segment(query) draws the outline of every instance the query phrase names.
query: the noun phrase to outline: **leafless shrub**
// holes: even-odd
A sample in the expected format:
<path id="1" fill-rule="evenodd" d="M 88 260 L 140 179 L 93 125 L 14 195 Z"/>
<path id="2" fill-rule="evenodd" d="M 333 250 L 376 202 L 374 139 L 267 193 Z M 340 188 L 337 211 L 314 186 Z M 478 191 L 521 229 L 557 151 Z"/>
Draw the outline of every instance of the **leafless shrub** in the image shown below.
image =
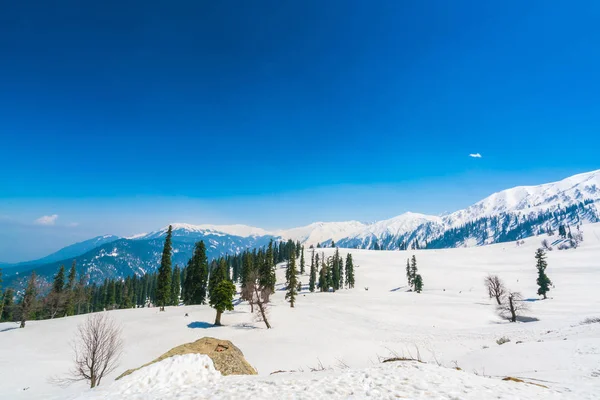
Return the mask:
<path id="1" fill-rule="evenodd" d="M 500 345 L 507 343 L 511 341 L 510 338 L 506 337 L 501 337 L 500 339 L 496 340 L 496 342 L 499 346 Z"/>
<path id="2" fill-rule="evenodd" d="M 401 354 L 388 348 L 390 355 L 386 357 L 383 357 L 378 355 L 378 359 L 380 363 L 394 362 L 399 361 L 416 361 L 424 364 L 421 357 L 419 347 L 415 346 L 416 351 L 416 355 L 414 357 L 410 351 L 411 350 L 407 350 L 407 356 L 404 352 Z"/>
<path id="3" fill-rule="evenodd" d="M 258 272 L 254 271 L 249 274 L 249 275 L 245 285 L 245 292 L 246 299 L 250 303 L 252 312 L 255 312 L 256 318 L 259 322 L 264 322 L 267 328 L 270 330 L 271 326 L 268 320 L 268 304 L 272 293 L 269 287 L 261 285 Z M 254 305 L 256 305 L 256 309 L 254 309 Z"/>
<path id="4" fill-rule="evenodd" d="M 552 251 L 553 249 L 551 245 L 550 244 L 547 239 L 543 239 L 541 243 L 543 248 L 548 251 Z"/>
<path id="5" fill-rule="evenodd" d="M 316 372 L 325 371 L 327 368 L 324 367 L 322 363 L 319 359 L 317 359 L 318 363 L 317 366 L 313 367 L 309 367 L 310 371 L 312 372 Z"/>
<path id="6" fill-rule="evenodd" d="M 582 325 L 589 324 L 600 323 L 600 317 L 593 317 L 591 318 L 587 318 L 583 321 L 581 323 Z"/>
<path id="7" fill-rule="evenodd" d="M 498 311 L 500 316 L 507 319 L 512 322 L 516 322 L 518 316 L 524 311 L 529 309 L 528 305 L 524 301 L 522 295 L 518 292 L 508 292 L 503 301 L 501 305 L 498 306 Z"/>
<path id="8" fill-rule="evenodd" d="M 77 335 L 72 345 L 74 353 L 74 367 L 69 376 L 64 382 L 72 382 L 85 380 L 89 381 L 91 389 L 100 384 L 102 378 L 115 370 L 122 352 L 123 345 L 121 337 L 121 329 L 107 312 L 93 314 L 87 317 L 85 321 L 78 326 Z"/>
<path id="9" fill-rule="evenodd" d="M 496 298 L 498 305 L 502 305 L 502 299 L 506 292 L 506 289 L 501 279 L 496 275 L 488 275 L 484 281 L 486 286 L 488 290 L 488 294 L 490 298 Z"/>
<path id="10" fill-rule="evenodd" d="M 336 367 L 339 369 L 348 369 L 350 368 L 346 362 L 342 359 L 338 359 L 340 358 L 336 359 L 337 363 L 336 362 Z"/>

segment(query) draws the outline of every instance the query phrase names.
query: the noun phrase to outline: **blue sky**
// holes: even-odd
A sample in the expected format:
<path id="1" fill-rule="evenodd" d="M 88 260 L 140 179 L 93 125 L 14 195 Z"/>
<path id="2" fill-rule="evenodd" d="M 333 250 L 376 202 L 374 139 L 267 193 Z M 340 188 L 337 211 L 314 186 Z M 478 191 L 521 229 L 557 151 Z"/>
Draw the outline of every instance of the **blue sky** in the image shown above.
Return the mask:
<path id="1" fill-rule="evenodd" d="M 493 192 L 516 185 L 540 183 L 599 168 L 600 129 L 600 52 L 600 6 L 595 2 L 366 1 L 307 1 L 201 2 L 110 1 L 100 2 L 11 2 L 2 6 L 0 21 L 0 262 L 36 258 L 74 241 L 105 233 L 125 235 L 154 229 L 173 221 L 196 223 L 244 223 L 270 228 L 307 224 L 315 220 L 385 219 L 409 210 L 436 214 L 464 207 Z M 37 219 L 57 215 L 41 223 Z"/>

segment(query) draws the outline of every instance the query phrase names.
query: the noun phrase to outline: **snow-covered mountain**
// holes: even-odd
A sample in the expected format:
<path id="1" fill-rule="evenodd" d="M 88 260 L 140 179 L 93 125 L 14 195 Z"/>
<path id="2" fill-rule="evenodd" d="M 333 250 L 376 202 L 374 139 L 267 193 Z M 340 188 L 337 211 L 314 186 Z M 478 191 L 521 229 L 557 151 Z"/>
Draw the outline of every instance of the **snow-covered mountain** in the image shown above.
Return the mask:
<path id="1" fill-rule="evenodd" d="M 275 231 L 273 235 L 286 239 L 290 239 L 294 241 L 299 241 L 309 246 L 331 241 L 332 240 L 337 241 L 340 239 L 350 236 L 363 230 L 370 225 L 355 221 L 348 221 L 346 222 L 317 222 L 306 226 L 284 230 Z"/>
<path id="2" fill-rule="evenodd" d="M 542 210 L 552 210 L 562 207 L 562 208 L 588 200 L 600 200 L 600 169 L 586 173 L 578 174 L 559 181 L 535 186 L 520 186 L 495 193 L 465 209 L 457 211 L 444 217 L 444 223 L 450 227 L 455 227 L 484 217 L 488 217 L 505 213 L 525 214 Z"/>
<path id="3" fill-rule="evenodd" d="M 174 256 L 173 262 L 183 266 L 191 256 L 195 242 L 202 240 L 206 243 L 209 258 L 236 253 L 244 250 L 266 246 L 270 241 L 287 240 L 299 241 L 306 246 L 317 245 L 329 245 L 333 239 L 339 247 L 375 249 L 442 248 L 479 245 L 516 240 L 555 229 L 560 225 L 573 226 L 583 223 L 600 221 L 600 169 L 592 172 L 575 175 L 560 181 L 534 186 L 521 186 L 495 193 L 469 207 L 444 216 L 434 216 L 408 212 L 393 218 L 368 224 L 356 221 L 334 222 L 318 222 L 302 227 L 272 231 L 244 225 L 194 225 L 183 223 L 172 223 Z M 35 269 L 42 275 L 51 276 L 60 264 L 70 264 L 74 258 L 78 265 L 98 281 L 107 277 L 116 277 L 156 270 L 158 264 L 168 225 L 156 231 L 123 238 L 112 236 L 103 236 L 70 246 L 36 262 L 19 264 L 19 268 L 5 268 L 5 276 Z"/>

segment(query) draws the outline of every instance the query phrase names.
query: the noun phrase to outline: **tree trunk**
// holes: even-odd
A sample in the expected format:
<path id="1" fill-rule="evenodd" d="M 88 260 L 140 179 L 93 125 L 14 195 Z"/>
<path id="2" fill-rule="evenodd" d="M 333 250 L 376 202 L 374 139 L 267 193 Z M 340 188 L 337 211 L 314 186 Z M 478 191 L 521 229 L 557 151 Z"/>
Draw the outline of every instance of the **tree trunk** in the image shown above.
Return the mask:
<path id="1" fill-rule="evenodd" d="M 546 293 L 543 293 L 543 299 L 547 299 Z"/>
<path id="2" fill-rule="evenodd" d="M 92 375 L 90 379 L 90 387 L 93 388 L 96 386 L 96 379 L 95 375 Z"/>
<path id="3" fill-rule="evenodd" d="M 217 326 L 221 326 L 221 319 L 222 311 L 217 310 L 216 318 L 215 321 L 214 325 Z"/>
<path id="4" fill-rule="evenodd" d="M 267 319 L 267 318 L 262 302 L 260 302 L 256 305 L 258 305 L 262 318 L 266 325 L 267 329 L 270 329 L 271 327 Z"/>
<path id="5" fill-rule="evenodd" d="M 25 328 L 26 320 L 24 319 L 22 320 L 21 321 L 20 328 Z"/>
<path id="6" fill-rule="evenodd" d="M 496 296 L 496 298 L 498 305 L 499 305 L 503 304 L 501 302 L 500 296 Z"/>
<path id="7" fill-rule="evenodd" d="M 511 322 L 516 322 L 517 318 L 516 313 L 513 302 L 513 300 L 512 296 L 510 297 L 509 298 L 509 304 L 511 315 Z"/>

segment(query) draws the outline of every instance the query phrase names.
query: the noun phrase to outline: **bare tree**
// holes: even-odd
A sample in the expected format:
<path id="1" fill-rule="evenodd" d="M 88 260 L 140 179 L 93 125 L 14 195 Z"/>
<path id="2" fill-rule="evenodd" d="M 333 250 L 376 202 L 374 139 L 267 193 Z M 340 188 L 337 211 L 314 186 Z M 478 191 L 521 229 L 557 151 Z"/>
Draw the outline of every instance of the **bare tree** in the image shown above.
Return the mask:
<path id="1" fill-rule="evenodd" d="M 269 330 L 271 327 L 268 321 L 268 304 L 270 300 L 271 290 L 267 285 L 262 285 L 259 273 L 256 271 L 252 271 L 249 275 L 245 285 L 246 295 L 246 299 L 250 303 L 252 312 L 256 312 L 257 320 L 264 323 Z M 256 309 L 254 309 L 254 305 L 256 305 Z"/>
<path id="2" fill-rule="evenodd" d="M 487 288 L 490 299 L 494 297 L 497 301 L 498 305 L 502 305 L 502 297 L 506 294 L 506 289 L 501 279 L 496 275 L 488 275 L 484 281 Z"/>
<path id="3" fill-rule="evenodd" d="M 504 300 L 503 304 L 498 306 L 498 311 L 501 317 L 507 319 L 511 322 L 516 322 L 519 315 L 524 311 L 529 309 L 528 305 L 525 303 L 521 293 L 517 292 L 508 292 Z"/>
<path id="4" fill-rule="evenodd" d="M 553 249 L 548 240 L 547 239 L 543 239 L 541 243 L 544 249 L 548 251 L 552 251 Z"/>
<path id="5" fill-rule="evenodd" d="M 73 343 L 74 359 L 75 366 L 71 372 L 70 377 L 65 381 L 72 382 L 84 380 L 89 381 L 91 389 L 100 384 L 103 377 L 115 370 L 122 352 L 123 343 L 121 337 L 121 329 L 111 317 L 105 312 L 89 315 L 85 321 L 78 326 L 77 335 Z"/>

